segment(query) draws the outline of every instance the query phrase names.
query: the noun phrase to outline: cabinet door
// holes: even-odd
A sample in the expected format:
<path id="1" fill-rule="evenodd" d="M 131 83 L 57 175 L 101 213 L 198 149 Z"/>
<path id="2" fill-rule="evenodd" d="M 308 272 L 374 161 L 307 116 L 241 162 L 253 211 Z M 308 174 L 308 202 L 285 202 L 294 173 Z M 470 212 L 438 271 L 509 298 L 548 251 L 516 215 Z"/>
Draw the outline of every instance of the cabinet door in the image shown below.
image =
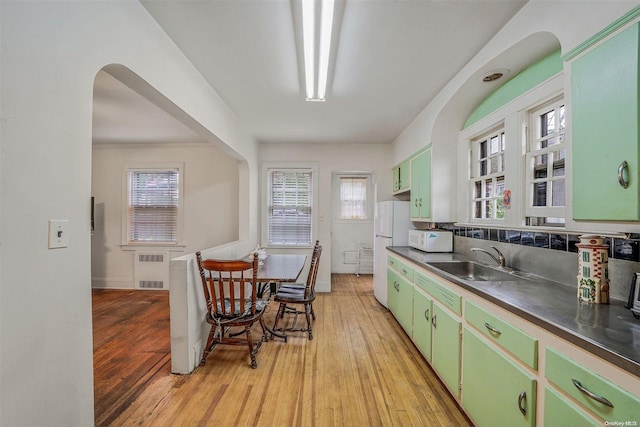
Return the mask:
<path id="1" fill-rule="evenodd" d="M 588 416 L 576 406 L 550 388 L 546 386 L 544 401 L 544 421 L 543 425 L 547 426 L 562 427 L 573 427 L 577 426 L 592 427 L 601 427 L 602 423 L 596 421 Z"/>
<path id="2" fill-rule="evenodd" d="M 421 167 L 420 174 L 420 212 L 419 214 L 420 218 L 431 218 L 431 150 L 429 149 L 423 153 L 420 166 Z"/>
<path id="3" fill-rule="evenodd" d="M 411 160 L 411 188 L 410 192 L 411 198 L 411 209 L 410 216 L 413 218 L 418 218 L 420 214 L 420 210 L 419 201 L 421 194 L 421 183 L 420 179 L 421 175 L 420 171 L 421 157 L 417 156 Z"/>
<path id="4" fill-rule="evenodd" d="M 465 328 L 464 335 L 463 368 L 462 366 L 464 388 L 463 393 L 462 405 L 478 427 L 500 425 L 514 427 L 535 426 L 536 400 L 536 379 L 484 341 L 470 329 Z"/>
<path id="5" fill-rule="evenodd" d="M 410 160 L 406 160 L 400 164 L 399 169 L 399 190 L 404 190 L 409 189 L 410 185 Z"/>
<path id="6" fill-rule="evenodd" d="M 424 356 L 430 363 L 432 359 L 431 354 L 432 327 L 431 323 L 432 307 L 432 299 L 425 293 L 415 288 L 414 287 L 413 304 L 413 333 L 412 338 L 415 344 Z"/>
<path id="7" fill-rule="evenodd" d="M 411 159 L 411 218 L 429 218 L 431 214 L 431 151 L 430 149 Z"/>
<path id="8" fill-rule="evenodd" d="M 397 166 L 392 169 L 393 181 L 393 190 L 391 191 L 395 192 L 399 191 L 400 187 L 400 166 Z"/>
<path id="9" fill-rule="evenodd" d="M 573 218 L 579 220 L 640 220 L 640 208 L 638 178 L 639 157 L 638 110 L 638 68 L 639 64 L 638 47 L 638 29 L 640 24 L 636 24 L 578 58 L 571 64 L 572 86 L 572 108 Z M 619 184 L 618 172 L 628 183 L 627 189 Z M 622 167 L 625 161 L 628 167 Z"/>
<path id="10" fill-rule="evenodd" d="M 432 365 L 452 393 L 456 398 L 460 398 L 460 369 L 461 347 L 461 321 L 448 312 L 437 303 L 433 302 L 432 330 Z"/>
<path id="11" fill-rule="evenodd" d="M 408 335 L 411 336 L 411 331 L 413 314 L 413 285 L 411 284 L 398 273 L 394 270 L 388 268 L 387 273 L 387 304 L 389 309 Z"/>
<path id="12" fill-rule="evenodd" d="M 396 311 L 394 314 L 396 318 L 407 334 L 410 337 L 412 332 L 413 310 L 413 285 L 401 276 L 398 276 L 397 300 Z"/>
<path id="13" fill-rule="evenodd" d="M 399 275 L 393 269 L 389 268 L 387 270 L 387 304 L 388 308 L 394 315 L 397 311 L 397 299 L 398 292 L 396 288 L 399 287 L 398 278 Z"/>

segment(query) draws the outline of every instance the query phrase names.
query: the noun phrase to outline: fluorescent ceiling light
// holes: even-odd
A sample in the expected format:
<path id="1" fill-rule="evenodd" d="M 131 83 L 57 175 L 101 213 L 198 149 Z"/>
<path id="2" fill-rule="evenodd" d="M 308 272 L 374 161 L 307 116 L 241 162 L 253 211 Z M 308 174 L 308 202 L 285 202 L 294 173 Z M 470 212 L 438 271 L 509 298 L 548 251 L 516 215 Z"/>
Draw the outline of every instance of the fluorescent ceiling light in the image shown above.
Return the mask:
<path id="1" fill-rule="evenodd" d="M 324 101 L 326 93 L 327 84 L 334 10 L 334 0 L 302 0 L 302 7 L 303 37 L 305 72 L 306 97 L 308 101 Z M 319 20 L 315 13 L 320 10 Z"/>
<path id="2" fill-rule="evenodd" d="M 314 79 L 315 68 L 315 0 L 302 0 L 303 39 L 303 46 L 305 70 L 305 75 L 306 93 L 308 99 L 312 98 L 315 92 L 314 88 L 315 78 Z"/>

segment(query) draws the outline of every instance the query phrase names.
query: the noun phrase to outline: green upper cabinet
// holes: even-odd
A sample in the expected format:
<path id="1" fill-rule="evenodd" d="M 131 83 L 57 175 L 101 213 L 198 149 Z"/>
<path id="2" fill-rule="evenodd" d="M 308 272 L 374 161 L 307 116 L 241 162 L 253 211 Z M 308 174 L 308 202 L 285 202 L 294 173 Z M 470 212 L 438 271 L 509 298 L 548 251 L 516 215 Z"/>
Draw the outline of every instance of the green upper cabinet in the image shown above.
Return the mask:
<path id="1" fill-rule="evenodd" d="M 392 169 L 393 177 L 393 193 L 400 193 L 409 190 L 410 186 L 410 160 L 407 159 Z"/>
<path id="2" fill-rule="evenodd" d="M 639 22 L 573 60 L 571 67 L 572 150 L 573 170 L 573 218 L 577 220 L 640 220 L 640 192 L 638 168 L 640 163 L 639 136 Z"/>
<path id="3" fill-rule="evenodd" d="M 427 219 L 431 217 L 431 150 L 430 148 L 411 159 L 411 219 Z"/>

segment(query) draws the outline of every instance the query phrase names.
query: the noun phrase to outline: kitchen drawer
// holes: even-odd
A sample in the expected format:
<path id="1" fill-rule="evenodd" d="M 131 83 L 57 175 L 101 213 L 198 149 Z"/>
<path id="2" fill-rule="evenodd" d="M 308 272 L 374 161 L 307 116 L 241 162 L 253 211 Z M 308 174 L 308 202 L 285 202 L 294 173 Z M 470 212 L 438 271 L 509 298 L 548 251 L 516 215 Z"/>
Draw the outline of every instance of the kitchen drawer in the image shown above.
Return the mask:
<path id="1" fill-rule="evenodd" d="M 428 276 L 416 271 L 415 274 L 415 283 L 421 288 L 425 290 L 441 303 L 459 315 L 462 313 L 462 297 L 457 294 L 446 285 L 443 284 Z"/>
<path id="2" fill-rule="evenodd" d="M 415 281 L 414 280 L 414 272 L 413 268 L 403 262 L 399 261 L 397 258 L 389 256 L 388 259 L 388 265 L 392 267 L 411 282 Z"/>
<path id="3" fill-rule="evenodd" d="M 586 413 L 562 396 L 550 387 L 546 387 L 544 401 L 544 421 L 543 425 L 547 426 L 562 427 L 601 427 L 602 423 L 596 421 L 585 414 Z"/>
<path id="4" fill-rule="evenodd" d="M 546 348 L 545 376 L 549 381 L 599 416 L 606 422 L 621 421 L 640 421 L 640 398 L 619 387 L 610 381 L 590 371 L 553 349 Z M 612 406 L 606 404 L 607 400 Z M 582 392 L 579 387 L 583 388 Z"/>
<path id="5" fill-rule="evenodd" d="M 468 324 L 472 325 L 483 335 L 493 342 L 504 348 L 514 356 L 533 369 L 537 370 L 538 366 L 538 341 L 524 332 L 472 303 L 467 301 L 465 305 L 465 318 Z"/>

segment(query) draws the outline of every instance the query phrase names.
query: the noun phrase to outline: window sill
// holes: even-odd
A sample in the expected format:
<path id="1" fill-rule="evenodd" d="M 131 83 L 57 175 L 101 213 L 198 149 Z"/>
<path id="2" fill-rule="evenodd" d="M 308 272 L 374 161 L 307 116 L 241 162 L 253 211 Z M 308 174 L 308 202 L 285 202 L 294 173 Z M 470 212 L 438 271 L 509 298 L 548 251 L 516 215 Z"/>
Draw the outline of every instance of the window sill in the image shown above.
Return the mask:
<path id="1" fill-rule="evenodd" d="M 141 243 L 137 243 L 133 244 L 129 243 L 130 244 L 121 244 L 121 249 L 124 251 L 137 251 L 141 250 L 158 251 L 182 252 L 184 252 L 186 245 L 180 244 L 170 244 L 148 243 L 149 244 Z"/>

